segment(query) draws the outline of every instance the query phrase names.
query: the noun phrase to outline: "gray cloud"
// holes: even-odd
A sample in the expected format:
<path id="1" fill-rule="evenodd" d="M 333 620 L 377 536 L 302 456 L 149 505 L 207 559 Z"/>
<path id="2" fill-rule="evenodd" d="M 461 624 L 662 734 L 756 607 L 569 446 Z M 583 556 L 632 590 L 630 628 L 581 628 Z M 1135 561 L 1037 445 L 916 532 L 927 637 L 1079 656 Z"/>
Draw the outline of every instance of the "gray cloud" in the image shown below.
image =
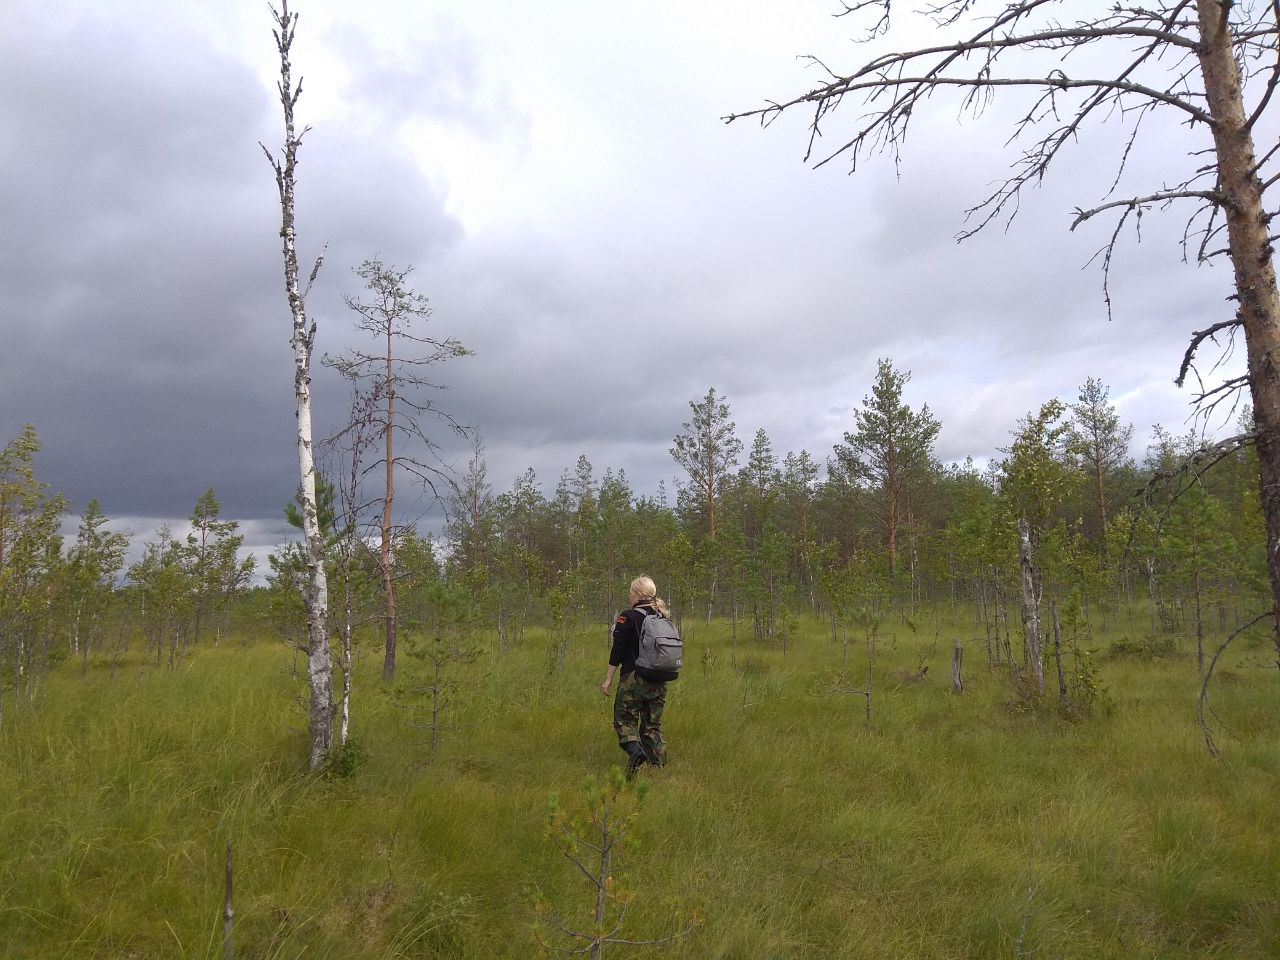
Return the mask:
<path id="1" fill-rule="evenodd" d="M 1169 388 L 1189 332 L 1223 316 L 1227 271 L 1181 266 L 1177 212 L 1144 219 L 1142 244 L 1122 246 L 1113 282 L 1115 320 L 1107 321 L 1098 269 L 1084 266 L 1109 233 L 1105 225 L 1067 232 L 1070 210 L 1105 193 L 1111 172 L 1094 158 L 1115 151 L 1121 131 L 1092 132 L 1042 188 L 1026 195 L 1019 220 L 956 246 L 965 208 L 981 198 L 1008 158 L 991 145 L 1002 114 L 957 126 L 947 106 L 917 125 L 899 176 L 885 157 L 847 178 L 838 161 L 816 172 L 802 165 L 804 118 L 787 119 L 767 131 L 717 119 L 756 98 L 802 88 L 813 78 L 790 59 L 798 49 L 843 56 L 843 39 L 816 2 L 782 17 L 766 3 L 735 19 L 704 11 L 578 9 L 562 15 L 448 4 L 443 15 L 383 0 L 357 23 L 334 4 L 308 4 L 298 70 L 309 77 L 299 114 L 319 118 L 304 142 L 298 183 L 301 250 L 307 263 L 330 244 L 310 306 L 324 352 L 337 353 L 354 341 L 341 293 L 357 291 L 350 268 L 371 255 L 417 268 L 413 284 L 434 303 L 433 333 L 460 337 L 477 355 L 440 368 L 441 403 L 485 436 L 494 484 L 504 489 L 524 466 L 534 466 L 548 491 L 581 452 L 598 468 L 624 468 L 642 493 L 678 472 L 666 451 L 695 399 L 713 385 L 730 399 L 743 441 L 764 426 L 779 453 L 806 448 L 821 462 L 851 423 L 882 355 L 914 373 L 907 399 L 931 405 L 943 423 L 938 452 L 947 459 L 993 455 L 1020 417 L 1054 394 L 1070 399 L 1087 376 L 1100 376 L 1141 433 L 1153 419 L 1180 422 L 1186 399 Z M 0 183 L 1 438 L 34 421 L 45 443 L 40 474 L 79 505 L 97 496 L 110 516 L 182 518 L 210 484 L 231 516 L 254 521 L 255 549 L 282 533 L 278 511 L 295 484 L 288 313 L 282 289 L 275 187 L 257 142 L 276 150 L 281 134 L 265 15 L 252 3 L 229 3 L 213 27 L 194 11 L 86 4 L 54 22 L 30 0 L 20 0 L 0 38 L 0 159 L 11 174 Z M 1157 126 L 1121 185 L 1157 183 L 1187 162 L 1181 132 Z M 345 388 L 322 368 L 315 372 L 318 434 L 335 428 L 346 408 Z M 440 433 L 446 459 L 464 463 L 467 445 Z M 405 496 L 409 514 L 428 507 Z"/>
<path id="2" fill-rule="evenodd" d="M 163 34 L 165 22 L 134 25 L 84 18 L 57 38 L 62 54 L 56 61 L 45 54 L 44 20 L 6 35 L 0 58 L 21 82 L 5 84 L 0 120 L 10 143 L 23 143 L 22 175 L 0 186 L 7 221 L 21 225 L 0 241 L 0 277 L 7 303 L 3 428 L 11 435 L 23 421 L 36 422 L 44 444 L 41 475 L 79 505 L 96 496 L 110 513 L 181 516 L 210 484 L 228 507 L 243 517 L 276 516 L 295 483 L 288 315 L 284 299 L 274 183 L 257 141 L 273 147 L 281 135 L 270 94 L 244 66 L 189 37 L 179 50 Z M 458 225 L 443 213 L 442 199 L 401 150 L 343 145 L 341 131 L 313 131 L 305 137 L 298 181 L 302 248 L 318 255 L 323 237 L 335 237 L 313 310 L 325 328 L 344 329 L 337 293 L 355 284 L 344 268 L 384 248 L 431 258 L 461 236 Z"/>

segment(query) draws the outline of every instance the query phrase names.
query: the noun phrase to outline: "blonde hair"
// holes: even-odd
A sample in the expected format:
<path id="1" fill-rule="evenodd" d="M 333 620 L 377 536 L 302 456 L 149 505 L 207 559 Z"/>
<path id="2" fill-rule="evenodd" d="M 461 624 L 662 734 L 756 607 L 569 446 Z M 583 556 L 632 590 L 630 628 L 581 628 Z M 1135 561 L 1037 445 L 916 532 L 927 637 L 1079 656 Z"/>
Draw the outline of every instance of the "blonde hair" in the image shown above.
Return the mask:
<path id="1" fill-rule="evenodd" d="M 670 612 L 666 604 L 657 594 L 657 588 L 652 578 L 643 575 L 635 578 L 630 585 L 630 597 L 635 597 L 633 606 L 641 604 L 651 605 L 664 617 L 670 618 Z"/>

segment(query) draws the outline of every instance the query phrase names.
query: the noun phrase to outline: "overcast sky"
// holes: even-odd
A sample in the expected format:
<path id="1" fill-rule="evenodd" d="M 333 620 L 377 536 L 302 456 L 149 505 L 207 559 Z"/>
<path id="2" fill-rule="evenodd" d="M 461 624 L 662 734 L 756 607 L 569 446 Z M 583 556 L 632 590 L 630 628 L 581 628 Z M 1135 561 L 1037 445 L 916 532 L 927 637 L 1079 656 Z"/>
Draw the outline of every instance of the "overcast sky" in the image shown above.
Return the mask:
<path id="1" fill-rule="evenodd" d="M 943 424 L 936 451 L 945 460 L 994 456 L 1018 419 L 1054 395 L 1070 401 L 1088 376 L 1102 378 L 1141 450 L 1154 422 L 1185 430 L 1190 395 L 1171 386 L 1190 331 L 1228 317 L 1229 271 L 1182 265 L 1178 214 L 1145 218 L 1141 245 L 1124 245 L 1113 275 L 1114 319 L 1108 321 L 1094 254 L 1110 234 L 1106 221 L 1068 232 L 1072 208 L 1096 203 L 1110 184 L 1124 132 L 1119 125 L 1086 132 L 1057 173 L 1025 197 L 1017 220 L 957 246 L 966 207 L 981 199 L 1014 154 L 1003 145 L 1016 102 L 973 120 L 943 95 L 915 124 L 902 164 L 805 166 L 806 118 L 797 112 L 766 128 L 721 116 L 799 93 L 821 79 L 797 54 L 852 68 L 867 56 L 830 0 L 664 0 L 643 4 L 595 0 L 519 3 L 293 0 L 301 19 L 292 59 L 305 84 L 297 115 L 311 126 L 300 153 L 297 224 L 304 268 L 329 245 L 308 310 L 319 323 L 318 352 L 338 353 L 359 341 L 340 295 L 360 292 L 351 269 L 368 256 L 415 269 L 413 284 L 435 307 L 428 333 L 459 338 L 476 354 L 438 369 L 444 406 L 482 433 L 497 490 L 532 465 L 549 493 L 578 455 L 625 472 L 642 494 L 679 473 L 667 451 L 695 399 L 712 386 L 728 397 L 744 444 L 763 426 L 779 454 L 804 447 L 821 463 L 848 428 L 883 355 L 913 374 L 906 399 L 931 406 Z M 275 150 L 283 138 L 269 13 L 261 0 L 4 1 L 0 23 L 0 443 L 34 422 L 44 443 L 38 474 L 80 509 L 92 497 L 142 539 L 163 519 L 183 518 L 208 486 L 260 548 L 286 536 L 280 508 L 296 486 L 290 319 L 283 288 L 276 187 L 258 141 Z M 1136 193 L 1160 188 L 1202 142 L 1175 125 L 1153 122 L 1125 176 Z M 339 424 L 346 390 L 324 370 L 316 374 L 317 435 Z M 466 449 L 443 435 L 450 459 L 465 463 Z"/>

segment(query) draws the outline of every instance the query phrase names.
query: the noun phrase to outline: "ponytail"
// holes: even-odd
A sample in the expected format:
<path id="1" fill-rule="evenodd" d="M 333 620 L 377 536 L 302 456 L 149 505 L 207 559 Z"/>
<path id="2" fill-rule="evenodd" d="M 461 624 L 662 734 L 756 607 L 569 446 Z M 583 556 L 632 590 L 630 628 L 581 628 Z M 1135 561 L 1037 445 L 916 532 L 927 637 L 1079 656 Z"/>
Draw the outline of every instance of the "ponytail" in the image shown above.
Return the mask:
<path id="1" fill-rule="evenodd" d="M 650 605 L 663 617 L 670 619 L 670 611 L 666 604 L 657 594 L 657 588 L 652 578 L 645 576 L 639 576 L 630 583 L 630 594 L 636 597 L 634 605 Z"/>

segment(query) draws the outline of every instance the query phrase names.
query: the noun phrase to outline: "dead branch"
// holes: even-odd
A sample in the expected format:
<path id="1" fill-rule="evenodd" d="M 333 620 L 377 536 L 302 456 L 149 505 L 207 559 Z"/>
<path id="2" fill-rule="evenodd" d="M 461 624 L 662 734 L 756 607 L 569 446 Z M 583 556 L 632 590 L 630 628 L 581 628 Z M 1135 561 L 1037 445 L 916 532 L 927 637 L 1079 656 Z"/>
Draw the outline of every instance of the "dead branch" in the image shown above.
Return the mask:
<path id="1" fill-rule="evenodd" d="M 1153 493 L 1158 487 L 1172 483 L 1181 484 L 1169 501 L 1166 510 L 1201 479 L 1208 470 L 1237 451 L 1256 442 L 1257 436 L 1254 432 L 1237 435 L 1212 444 L 1205 445 L 1194 451 L 1171 469 L 1155 471 L 1143 489 L 1142 495 L 1144 506 L 1151 506 Z"/>
<path id="2" fill-rule="evenodd" d="M 1205 717 L 1209 685 L 1219 659 L 1233 640 L 1240 634 L 1261 621 L 1273 616 L 1273 611 L 1269 610 L 1259 614 L 1232 632 L 1217 650 L 1211 660 L 1203 681 L 1197 704 L 1197 724 L 1203 733 L 1208 753 L 1216 759 L 1221 759 L 1221 754 L 1217 747 Z"/>
<path id="3" fill-rule="evenodd" d="M 1181 388 L 1193 361 L 1196 350 L 1207 339 L 1213 339 L 1216 344 L 1216 334 L 1224 330 L 1233 329 L 1242 326 L 1242 321 L 1238 315 L 1230 320 L 1219 322 L 1201 331 L 1195 331 L 1182 361 L 1178 377 L 1174 381 L 1175 385 Z"/>
<path id="4" fill-rule="evenodd" d="M 1136 197 L 1108 202 L 1089 209 L 1076 208 L 1075 216 L 1069 228 L 1074 231 L 1076 227 L 1102 212 L 1120 207 L 1133 209 L 1157 203 L 1168 202 L 1177 199 L 1197 198 L 1216 205 L 1228 203 L 1229 199 L 1217 191 L 1177 190 L 1159 191 L 1143 197 Z"/>

